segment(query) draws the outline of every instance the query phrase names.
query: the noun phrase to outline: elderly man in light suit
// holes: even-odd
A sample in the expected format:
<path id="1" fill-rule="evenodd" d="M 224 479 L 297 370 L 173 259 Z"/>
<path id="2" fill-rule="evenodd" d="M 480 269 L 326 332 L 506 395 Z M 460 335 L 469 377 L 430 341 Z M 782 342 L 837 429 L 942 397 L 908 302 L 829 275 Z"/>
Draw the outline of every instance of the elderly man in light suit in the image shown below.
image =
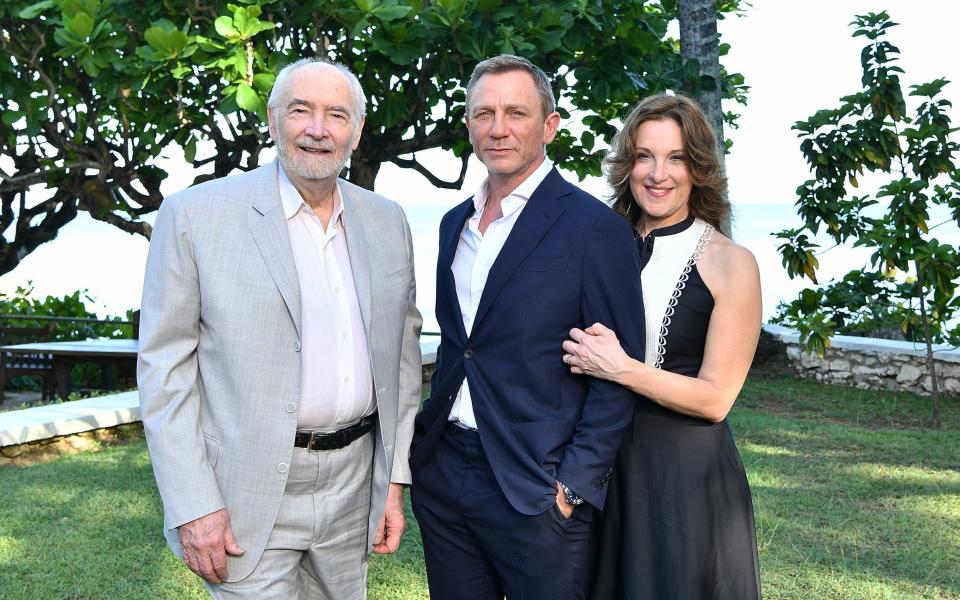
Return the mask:
<path id="1" fill-rule="evenodd" d="M 280 72 L 269 102 L 269 126 L 280 160 L 243 174 L 204 183 L 167 198 L 159 211 L 149 252 L 143 297 L 138 377 L 144 429 L 164 509 L 164 527 L 169 546 L 203 579 L 214 598 L 365 598 L 367 553 L 395 551 L 403 528 L 403 486 L 409 483 L 408 452 L 421 386 L 419 335 L 421 320 L 416 308 L 411 234 L 399 205 L 336 177 L 360 141 L 366 103 L 357 78 L 341 65 L 304 59 Z"/>

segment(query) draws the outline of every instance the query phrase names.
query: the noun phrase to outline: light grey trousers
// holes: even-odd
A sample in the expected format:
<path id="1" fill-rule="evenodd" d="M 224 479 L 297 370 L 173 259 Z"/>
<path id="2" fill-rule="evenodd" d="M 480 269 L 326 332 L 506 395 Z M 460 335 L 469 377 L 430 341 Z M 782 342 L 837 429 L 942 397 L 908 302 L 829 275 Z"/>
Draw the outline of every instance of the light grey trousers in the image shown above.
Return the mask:
<path id="1" fill-rule="evenodd" d="M 370 502 L 374 437 L 368 433 L 347 447 L 331 451 L 311 451 L 295 448 L 280 510 L 263 554 L 254 571 L 245 580 L 219 585 L 206 584 L 214 600 L 366 600 L 367 536 Z"/>

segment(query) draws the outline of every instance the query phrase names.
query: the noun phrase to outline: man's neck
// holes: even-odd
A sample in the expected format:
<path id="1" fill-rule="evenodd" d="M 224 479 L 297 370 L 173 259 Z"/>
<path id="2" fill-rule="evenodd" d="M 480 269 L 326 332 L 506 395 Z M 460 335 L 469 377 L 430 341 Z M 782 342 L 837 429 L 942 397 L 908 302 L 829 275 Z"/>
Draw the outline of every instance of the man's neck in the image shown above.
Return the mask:
<path id="1" fill-rule="evenodd" d="M 487 200 L 487 205 L 493 204 L 495 206 L 499 207 L 501 201 L 523 183 L 527 179 L 543 164 L 545 157 L 541 156 L 539 160 L 532 164 L 523 173 L 518 173 L 501 175 L 494 173 L 488 173 Z"/>
<path id="2" fill-rule="evenodd" d="M 300 194 L 304 201 L 314 212 L 320 220 L 324 228 L 327 228 L 335 207 L 336 177 L 325 179 L 305 179 L 301 177 L 291 177 L 288 173 L 288 177 L 295 188 Z"/>

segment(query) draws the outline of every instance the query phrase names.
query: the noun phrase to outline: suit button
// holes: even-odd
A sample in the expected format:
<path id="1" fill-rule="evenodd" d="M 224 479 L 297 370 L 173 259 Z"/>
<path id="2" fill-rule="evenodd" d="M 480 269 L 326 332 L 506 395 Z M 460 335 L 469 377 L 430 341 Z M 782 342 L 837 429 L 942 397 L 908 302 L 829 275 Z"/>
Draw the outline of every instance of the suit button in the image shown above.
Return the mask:
<path id="1" fill-rule="evenodd" d="M 296 411 L 296 407 L 295 403 L 291 402 L 285 406 L 285 410 L 289 413 L 293 413 Z"/>
<path id="2" fill-rule="evenodd" d="M 279 463 L 277 466 L 277 470 L 282 474 L 287 472 L 288 470 L 288 465 L 285 463 Z"/>
<path id="3" fill-rule="evenodd" d="M 464 351 L 463 355 L 465 359 L 471 359 L 474 355 L 474 353 L 472 349 L 468 349 Z"/>
<path id="4" fill-rule="evenodd" d="M 302 348 L 300 342 L 295 342 L 293 347 L 295 352 L 300 352 Z"/>

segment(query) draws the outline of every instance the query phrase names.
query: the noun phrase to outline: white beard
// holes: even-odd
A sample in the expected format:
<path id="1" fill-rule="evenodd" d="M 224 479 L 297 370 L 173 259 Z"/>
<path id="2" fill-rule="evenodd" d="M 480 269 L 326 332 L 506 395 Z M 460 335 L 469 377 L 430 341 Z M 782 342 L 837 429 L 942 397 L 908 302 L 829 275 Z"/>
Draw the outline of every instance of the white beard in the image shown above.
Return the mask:
<path id="1" fill-rule="evenodd" d="M 286 173 L 308 180 L 322 180 L 338 176 L 343 169 L 352 154 L 352 149 L 347 147 L 341 156 L 334 154 L 331 158 L 309 156 L 299 153 L 289 152 L 288 141 L 281 133 L 277 145 L 278 157 L 281 165 Z M 318 147 L 322 149 L 336 152 L 336 147 L 330 142 L 316 142 L 301 138 L 291 144 L 295 146 Z"/>

